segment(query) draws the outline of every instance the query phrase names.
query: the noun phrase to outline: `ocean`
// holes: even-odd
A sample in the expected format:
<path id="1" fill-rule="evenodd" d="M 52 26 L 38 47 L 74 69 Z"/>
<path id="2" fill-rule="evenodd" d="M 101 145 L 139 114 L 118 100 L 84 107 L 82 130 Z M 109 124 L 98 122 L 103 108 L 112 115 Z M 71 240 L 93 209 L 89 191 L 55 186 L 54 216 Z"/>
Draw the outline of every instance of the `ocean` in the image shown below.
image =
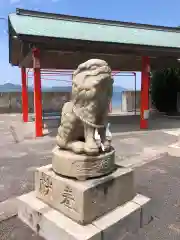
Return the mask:
<path id="1" fill-rule="evenodd" d="M 115 92 L 113 93 L 112 102 L 112 107 L 115 108 L 120 107 L 121 106 L 121 102 L 122 92 Z"/>
<path id="2" fill-rule="evenodd" d="M 114 86 L 113 89 L 114 93 L 113 91 L 112 103 L 112 107 L 116 108 L 121 106 L 122 91 L 126 90 L 124 89 L 120 86 Z M 21 92 L 21 86 L 19 85 L 17 85 L 9 83 L 8 84 L 0 85 L 0 92 Z M 58 87 L 46 88 L 42 89 L 43 92 L 56 91 L 64 92 L 68 92 L 71 91 L 71 86 L 67 86 L 69 87 Z M 29 92 L 30 91 L 33 91 L 33 89 L 32 87 L 28 87 Z"/>

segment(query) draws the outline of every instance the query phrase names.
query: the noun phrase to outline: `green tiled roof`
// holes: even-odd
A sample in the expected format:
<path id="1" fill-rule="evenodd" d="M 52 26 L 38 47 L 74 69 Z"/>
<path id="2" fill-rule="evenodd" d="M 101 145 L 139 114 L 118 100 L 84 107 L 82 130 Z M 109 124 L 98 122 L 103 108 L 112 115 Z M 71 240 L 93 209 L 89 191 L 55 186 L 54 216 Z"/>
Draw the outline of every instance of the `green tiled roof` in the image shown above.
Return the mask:
<path id="1" fill-rule="evenodd" d="M 88 22 L 82 19 L 81 21 L 73 20 L 62 19 L 24 15 L 19 15 L 15 13 L 9 15 L 9 20 L 17 35 L 18 34 L 50 37 L 83 40 L 96 41 L 111 43 L 130 44 L 145 45 L 149 46 L 166 47 L 180 48 L 180 30 L 175 29 L 169 29 L 158 27 L 153 27 L 142 25 L 128 25 L 121 23 L 118 24 L 93 22 Z"/>

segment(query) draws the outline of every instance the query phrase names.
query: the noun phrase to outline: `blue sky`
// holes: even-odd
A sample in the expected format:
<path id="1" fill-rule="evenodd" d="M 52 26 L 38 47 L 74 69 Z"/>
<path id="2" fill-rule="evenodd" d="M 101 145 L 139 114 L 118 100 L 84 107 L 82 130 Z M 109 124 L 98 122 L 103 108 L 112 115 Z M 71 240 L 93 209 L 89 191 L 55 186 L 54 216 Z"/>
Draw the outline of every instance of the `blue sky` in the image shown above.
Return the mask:
<path id="1" fill-rule="evenodd" d="M 180 0 L 173 0 L 169 1 L 161 0 L 151 0 L 147 1 L 141 0 L 91 0 L 87 1 L 83 0 L 0 0 L 0 17 L 3 17 L 7 19 L 8 14 L 15 11 L 17 7 L 21 8 L 44 11 L 81 16 L 101 18 L 115 20 L 125 21 L 168 26 L 176 26 L 180 25 L 180 16 L 179 12 L 180 8 Z M 7 22 L 3 20 L 0 20 L 0 72 L 1 76 L 0 81 L 0 85 L 6 82 L 19 83 L 21 82 L 20 73 L 20 69 L 16 67 L 10 67 L 8 59 L 8 43 L 7 26 Z M 115 84 L 120 85 L 126 88 L 133 89 L 134 83 L 134 77 L 119 77 L 115 79 Z M 138 73 L 137 78 L 137 88 L 141 87 L 140 86 L 140 73 Z M 52 81 L 47 81 L 46 84 L 50 85 L 50 84 L 54 85 L 58 82 Z"/>

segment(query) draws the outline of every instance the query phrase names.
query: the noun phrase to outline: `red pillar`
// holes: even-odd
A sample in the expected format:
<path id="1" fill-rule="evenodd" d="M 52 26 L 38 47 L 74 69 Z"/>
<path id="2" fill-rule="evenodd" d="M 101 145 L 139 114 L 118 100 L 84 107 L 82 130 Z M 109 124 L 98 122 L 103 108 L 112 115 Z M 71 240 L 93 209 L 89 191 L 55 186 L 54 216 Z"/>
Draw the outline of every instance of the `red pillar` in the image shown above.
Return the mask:
<path id="1" fill-rule="evenodd" d="M 33 59 L 34 77 L 34 103 L 35 121 L 35 127 L 36 137 L 40 137 L 43 136 L 43 131 L 42 114 L 42 102 L 41 85 L 41 81 L 40 64 L 40 50 L 38 49 L 33 49 Z"/>
<path id="2" fill-rule="evenodd" d="M 146 129 L 148 128 L 148 124 L 149 106 L 149 81 L 150 81 L 149 77 L 150 65 L 150 61 L 148 56 L 143 56 L 142 59 L 142 65 L 141 82 L 141 99 L 140 116 L 140 129 Z"/>
<path id="3" fill-rule="evenodd" d="M 26 79 L 26 70 L 23 66 L 21 69 L 22 86 L 22 118 L 24 122 L 28 122 L 28 93 Z"/>

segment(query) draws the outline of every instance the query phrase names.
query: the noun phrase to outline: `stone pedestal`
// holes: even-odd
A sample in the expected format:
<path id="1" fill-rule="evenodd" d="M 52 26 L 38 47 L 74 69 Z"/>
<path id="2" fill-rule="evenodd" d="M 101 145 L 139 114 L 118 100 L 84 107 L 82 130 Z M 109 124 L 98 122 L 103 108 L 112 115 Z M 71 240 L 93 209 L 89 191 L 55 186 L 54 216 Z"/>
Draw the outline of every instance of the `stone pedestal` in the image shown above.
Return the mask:
<path id="1" fill-rule="evenodd" d="M 20 219 L 34 230 L 38 234 L 48 240 L 116 240 L 122 239 L 128 233 L 132 233 L 136 231 L 141 227 L 152 219 L 146 210 L 146 206 L 150 199 L 139 194 L 135 194 L 133 176 L 133 170 L 128 168 L 119 167 L 114 164 L 114 149 L 109 153 L 103 154 L 97 157 L 77 156 L 76 154 L 60 151 L 55 147 L 52 164 L 38 168 L 35 173 L 35 191 L 19 197 L 19 206 L 18 215 Z M 87 179 L 84 181 L 80 181 L 76 179 Z"/>
<path id="2" fill-rule="evenodd" d="M 84 181 L 79 181 L 63 177 L 56 174 L 54 172 L 52 169 L 52 165 L 48 165 L 37 169 L 36 173 L 35 186 L 36 196 L 44 202 L 56 209 L 70 218 L 81 224 L 88 224 L 100 217 L 106 213 L 127 202 L 133 199 L 135 195 L 133 179 L 133 172 L 131 169 L 123 168 L 118 168 L 110 174 L 101 178 L 91 179 Z"/>
<path id="3" fill-rule="evenodd" d="M 110 152 L 99 154 L 101 155 L 95 156 L 91 156 L 83 155 L 76 154 L 70 151 L 61 150 L 59 147 L 55 147 L 53 150 L 52 169 L 58 174 L 69 177 L 75 178 L 79 180 L 84 180 L 95 177 L 99 177 L 110 173 L 114 170 L 115 164 L 115 151 L 113 148 Z"/>
<path id="4" fill-rule="evenodd" d="M 147 210 L 149 203 L 150 199 L 139 194 L 135 196 L 132 200 L 110 212 L 106 214 L 100 218 L 90 224 L 83 226 L 70 219 L 60 212 L 52 208 L 37 198 L 35 192 L 30 192 L 30 193 L 23 195 L 18 198 L 19 202 L 19 208 L 18 215 L 21 220 L 36 232 L 40 236 L 47 240 L 114 240 L 118 240 L 123 239 L 129 233 L 135 233 L 141 227 L 149 223 L 150 216 Z"/>

